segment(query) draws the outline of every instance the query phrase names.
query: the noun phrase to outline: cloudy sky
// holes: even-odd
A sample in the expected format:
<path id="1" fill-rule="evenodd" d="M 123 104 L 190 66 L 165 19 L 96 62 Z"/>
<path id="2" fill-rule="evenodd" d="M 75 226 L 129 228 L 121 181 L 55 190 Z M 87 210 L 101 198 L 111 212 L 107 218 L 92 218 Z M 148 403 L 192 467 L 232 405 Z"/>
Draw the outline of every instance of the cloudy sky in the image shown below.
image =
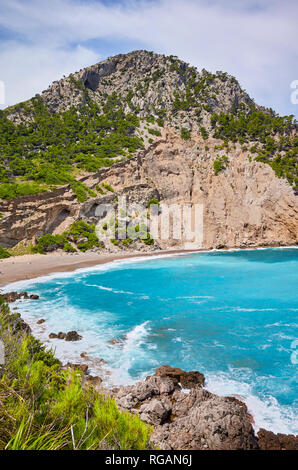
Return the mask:
<path id="1" fill-rule="evenodd" d="M 291 104 L 291 83 L 298 78 L 298 0 L 60 0 L 0 0 L 0 81 L 5 83 L 7 106 L 29 98 L 47 87 L 53 81 L 114 54 L 128 52 L 135 49 L 145 49 L 169 55 L 176 55 L 200 69 L 204 67 L 210 71 L 223 70 L 235 76 L 257 103 L 271 107 L 281 114 L 298 114 L 298 105 Z"/>

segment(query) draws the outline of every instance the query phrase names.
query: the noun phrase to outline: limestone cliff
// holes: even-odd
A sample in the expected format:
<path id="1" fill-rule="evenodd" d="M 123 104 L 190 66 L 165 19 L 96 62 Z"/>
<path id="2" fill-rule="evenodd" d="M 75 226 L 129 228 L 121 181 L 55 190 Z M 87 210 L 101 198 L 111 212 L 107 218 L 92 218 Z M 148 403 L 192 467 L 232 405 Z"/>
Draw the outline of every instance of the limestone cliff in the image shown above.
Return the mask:
<path id="1" fill-rule="evenodd" d="M 159 140 L 130 160 L 118 163 L 111 167 L 102 169 L 98 173 L 85 176 L 82 180 L 92 189 L 99 183 L 104 182 L 113 187 L 115 193 L 107 193 L 79 204 L 70 187 L 66 186 L 48 193 L 14 199 L 0 204 L 0 210 L 3 216 L 0 220 L 0 245 L 11 247 L 22 241 L 30 240 L 50 232 L 60 233 L 64 230 L 75 220 L 80 219 L 90 222 L 96 222 L 95 211 L 99 204 L 114 203 L 116 196 L 126 195 L 128 201 L 145 204 L 152 198 L 157 197 L 161 203 L 172 204 L 203 204 L 204 221 L 203 248 L 263 246 L 270 245 L 292 245 L 297 243 L 298 223 L 298 208 L 295 193 L 286 180 L 278 178 L 268 165 L 260 162 L 250 161 L 249 153 L 242 150 L 238 143 L 230 150 L 228 163 L 225 169 L 215 176 L 213 164 L 215 158 L 224 151 L 213 150 L 221 142 L 211 138 L 207 141 L 195 135 L 189 141 L 184 141 L 171 130 L 165 130 Z M 185 246 L 181 240 L 157 240 L 162 248 Z"/>

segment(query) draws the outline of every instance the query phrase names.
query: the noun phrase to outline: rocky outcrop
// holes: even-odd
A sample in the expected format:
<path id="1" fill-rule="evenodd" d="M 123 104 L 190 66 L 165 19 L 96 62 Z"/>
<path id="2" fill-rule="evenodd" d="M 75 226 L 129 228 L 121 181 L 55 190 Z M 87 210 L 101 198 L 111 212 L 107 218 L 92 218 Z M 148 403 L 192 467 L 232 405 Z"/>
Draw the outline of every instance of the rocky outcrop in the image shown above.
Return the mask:
<path id="1" fill-rule="evenodd" d="M 115 399 L 120 407 L 134 413 L 138 413 L 142 420 L 153 425 L 155 429 L 150 439 L 153 445 L 166 450 L 190 450 L 207 449 L 211 450 L 256 449 L 258 445 L 252 426 L 250 416 L 238 400 L 234 401 L 228 398 L 217 396 L 201 388 L 204 381 L 204 376 L 197 372 L 187 372 L 167 366 L 162 366 L 156 370 L 156 374 L 133 386 L 122 387 L 114 392 Z M 196 384 L 190 379 L 189 385 L 191 388 L 189 393 L 184 392 L 178 382 L 182 377 L 193 377 L 200 378 Z"/>
<path id="2" fill-rule="evenodd" d="M 183 233 L 181 240 L 174 238 L 172 231 L 169 239 L 162 239 L 159 234 L 157 238 L 158 245 L 162 248 L 210 248 L 266 246 L 277 245 L 283 246 L 296 244 L 298 229 L 298 205 L 294 191 L 285 179 L 279 179 L 269 165 L 251 160 L 248 151 L 244 151 L 238 143 L 230 149 L 227 168 L 215 175 L 213 165 L 214 160 L 227 151 L 216 149 L 221 142 L 212 138 L 205 141 L 195 133 L 189 141 L 184 141 L 171 129 L 165 129 L 162 136 L 159 140 L 130 160 L 118 163 L 109 168 L 102 169 L 97 173 L 85 177 L 81 180 L 91 188 L 102 182 L 108 183 L 116 193 L 107 193 L 82 203 L 78 202 L 69 186 L 49 193 L 31 196 L 26 196 L 9 201 L 0 201 L 0 211 L 3 216 L 0 220 L 0 245 L 10 247 L 22 241 L 28 241 L 51 231 L 57 233 L 67 229 L 74 220 L 81 219 L 90 223 L 97 222 L 96 209 L 101 204 L 114 204 L 116 210 L 115 196 L 126 196 L 128 203 L 136 203 L 146 205 L 151 198 L 158 198 L 162 204 L 177 204 L 179 208 L 186 204 L 201 204 L 203 208 L 203 237 L 202 244 L 186 240 Z"/>
<path id="3" fill-rule="evenodd" d="M 280 433 L 276 434 L 270 431 L 264 429 L 260 429 L 258 433 L 258 443 L 260 450 L 298 450 L 298 436 L 281 434 Z"/>
<path id="4" fill-rule="evenodd" d="M 156 369 L 155 375 L 157 376 L 170 378 L 176 385 L 179 383 L 183 386 L 182 387 L 187 389 L 204 386 L 205 380 L 204 375 L 199 372 L 195 371 L 186 372 L 179 368 L 173 368 L 167 365 L 162 365 Z"/>
<path id="5" fill-rule="evenodd" d="M 155 374 L 134 385 L 114 389 L 112 393 L 119 407 L 133 413 L 137 413 L 142 420 L 154 426 L 154 430 L 151 436 L 151 444 L 161 449 L 168 450 L 298 450 L 298 436 L 273 433 L 261 428 L 256 436 L 252 427 L 253 419 L 244 403 L 235 397 L 221 397 L 211 393 L 202 387 L 204 383 L 204 376 L 197 371 L 187 372 L 180 369 L 164 365 L 157 368 Z M 195 377 L 200 379 L 195 383 L 191 380 L 186 388 L 190 388 L 188 392 L 182 388 L 180 382 L 182 377 Z"/>
<path id="6" fill-rule="evenodd" d="M 30 299 L 31 300 L 35 300 L 39 299 L 39 296 L 36 294 L 32 294 L 30 295 L 26 292 L 16 293 L 18 292 L 10 292 L 2 294 L 1 295 L 6 302 L 11 303 L 16 302 L 14 301 L 22 299 L 26 300 Z"/>
<path id="7" fill-rule="evenodd" d="M 71 331 L 66 333 L 62 332 L 57 333 L 59 334 L 54 333 L 50 333 L 49 336 L 50 339 L 59 339 L 67 341 L 78 341 L 82 339 L 82 336 L 77 333 L 76 331 Z"/>

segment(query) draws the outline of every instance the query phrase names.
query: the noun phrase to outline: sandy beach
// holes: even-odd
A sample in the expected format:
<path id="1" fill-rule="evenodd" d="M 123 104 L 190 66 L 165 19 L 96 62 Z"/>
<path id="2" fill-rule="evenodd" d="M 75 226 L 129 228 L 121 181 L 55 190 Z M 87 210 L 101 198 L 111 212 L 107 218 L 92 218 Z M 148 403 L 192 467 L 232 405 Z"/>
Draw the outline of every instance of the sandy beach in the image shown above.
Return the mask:
<path id="1" fill-rule="evenodd" d="M 39 254 L 22 255 L 0 260 L 0 288 L 10 283 L 35 278 L 41 276 L 58 272 L 65 272 L 74 271 L 77 269 L 84 268 L 106 263 L 111 261 L 136 257 L 145 257 L 168 254 L 174 254 L 196 252 L 200 250 L 169 250 L 165 251 L 139 252 L 113 253 L 107 253 L 103 254 L 97 253 L 79 253 L 75 254 L 57 253 L 43 255 Z"/>

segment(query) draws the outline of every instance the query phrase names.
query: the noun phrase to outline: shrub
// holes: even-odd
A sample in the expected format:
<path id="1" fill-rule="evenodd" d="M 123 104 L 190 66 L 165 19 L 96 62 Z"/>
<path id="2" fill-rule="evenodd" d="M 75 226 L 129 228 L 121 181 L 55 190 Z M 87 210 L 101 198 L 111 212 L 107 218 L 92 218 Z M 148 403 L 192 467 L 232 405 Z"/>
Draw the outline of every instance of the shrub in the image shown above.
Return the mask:
<path id="1" fill-rule="evenodd" d="M 152 198 L 147 204 L 147 208 L 150 208 L 151 205 L 158 205 L 159 207 L 160 203 L 159 200 L 156 198 Z"/>
<path id="2" fill-rule="evenodd" d="M 0 259 L 2 259 L 9 258 L 11 255 L 7 250 L 0 246 Z"/>
<path id="3" fill-rule="evenodd" d="M 180 134 L 181 138 L 184 140 L 189 140 L 191 136 L 191 132 L 187 130 L 182 128 Z"/>
<path id="4" fill-rule="evenodd" d="M 149 440 L 151 427 L 140 421 L 139 417 L 119 410 L 114 400 L 90 387 L 83 388 L 81 372 L 70 369 L 63 369 L 61 364 L 54 356 L 52 351 L 47 351 L 41 343 L 23 330 L 14 328 L 19 317 L 10 314 L 8 307 L 0 297 L 0 336 L 5 346 L 5 368 L 1 369 L 0 392 L 0 450 L 99 450 L 108 448 L 126 450 L 150 450 Z"/>
<path id="5" fill-rule="evenodd" d="M 107 190 L 111 192 L 115 192 L 113 188 L 108 184 L 104 183 L 102 183 L 102 186 Z"/>
<path id="6" fill-rule="evenodd" d="M 218 157 L 218 159 L 215 159 L 213 163 L 214 170 L 214 174 L 217 175 L 218 175 L 219 172 L 225 169 L 228 164 L 228 157 L 226 156 L 221 156 L 223 157 Z"/>

